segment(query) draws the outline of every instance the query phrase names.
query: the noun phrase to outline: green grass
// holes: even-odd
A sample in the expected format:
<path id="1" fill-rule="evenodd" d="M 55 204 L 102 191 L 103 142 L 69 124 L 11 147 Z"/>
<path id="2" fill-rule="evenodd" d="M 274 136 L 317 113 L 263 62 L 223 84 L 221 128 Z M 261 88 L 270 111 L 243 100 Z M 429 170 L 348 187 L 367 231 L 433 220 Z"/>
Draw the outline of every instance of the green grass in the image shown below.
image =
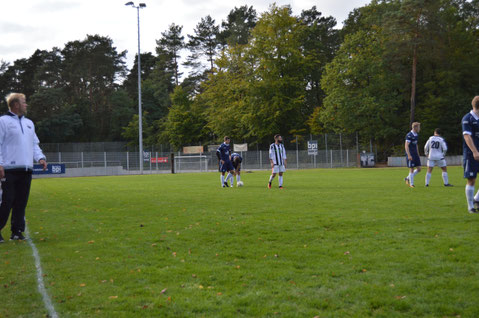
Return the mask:
<path id="1" fill-rule="evenodd" d="M 402 181 L 407 169 L 347 169 L 288 171 L 285 175 L 285 189 L 266 189 L 267 172 L 243 173 L 244 188 L 219 189 L 219 175 L 214 173 L 167 175 L 34 180 L 27 215 L 30 232 L 42 258 L 45 283 L 60 317 L 369 317 L 478 317 L 479 278 L 479 216 L 466 213 L 462 169 L 454 167 L 449 172 L 454 188 L 443 188 L 439 171 L 434 171 L 430 188 L 424 188 L 424 172 L 417 176 L 415 189 L 407 188 Z M 8 242 L 0 246 L 0 317 L 44 317 L 46 313 L 37 290 L 34 263 L 29 244 Z M 2 233 L 8 235 L 8 226 Z"/>

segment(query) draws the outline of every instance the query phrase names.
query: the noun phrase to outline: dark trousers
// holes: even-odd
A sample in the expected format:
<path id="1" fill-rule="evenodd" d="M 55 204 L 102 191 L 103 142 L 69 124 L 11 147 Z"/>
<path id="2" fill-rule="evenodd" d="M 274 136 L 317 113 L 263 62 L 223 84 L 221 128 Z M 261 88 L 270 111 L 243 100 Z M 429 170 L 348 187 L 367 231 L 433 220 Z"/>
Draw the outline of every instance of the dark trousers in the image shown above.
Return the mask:
<path id="1" fill-rule="evenodd" d="M 4 228 L 7 223 L 11 211 L 12 211 L 11 228 L 12 233 L 23 232 L 25 231 L 25 209 L 27 205 L 30 189 L 32 177 L 32 172 L 28 171 L 11 171 L 5 170 L 5 181 L 1 182 L 3 192 L 2 197 L 2 201 L 0 207 L 0 230 Z"/>

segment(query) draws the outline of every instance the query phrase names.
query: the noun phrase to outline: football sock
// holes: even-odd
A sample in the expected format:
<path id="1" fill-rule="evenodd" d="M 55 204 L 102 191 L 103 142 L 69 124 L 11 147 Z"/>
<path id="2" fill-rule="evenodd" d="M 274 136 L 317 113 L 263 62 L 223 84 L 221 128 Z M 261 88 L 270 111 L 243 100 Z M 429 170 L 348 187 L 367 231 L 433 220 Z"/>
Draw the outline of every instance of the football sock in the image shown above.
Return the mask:
<path id="1" fill-rule="evenodd" d="M 431 177 L 431 173 L 427 172 L 429 173 L 426 173 L 426 180 L 425 181 L 426 185 L 428 185 L 430 181 Z"/>
<path id="2" fill-rule="evenodd" d="M 283 177 L 281 176 L 278 177 L 279 183 L 280 188 L 283 184 Z"/>
<path id="3" fill-rule="evenodd" d="M 448 178 L 448 174 L 447 172 L 443 172 L 442 175 L 443 181 L 445 185 L 448 184 L 449 184 Z"/>
<path id="4" fill-rule="evenodd" d="M 240 182 L 241 177 L 239 176 L 241 175 L 237 175 L 236 179 L 238 183 L 239 182 Z"/>
<path id="5" fill-rule="evenodd" d="M 227 183 L 229 179 L 233 177 L 234 176 L 230 173 L 228 173 L 228 175 L 226 177 L 226 181 Z M 232 180 L 231 182 L 233 182 Z"/>
<path id="6" fill-rule="evenodd" d="M 225 176 L 223 175 L 221 175 L 221 184 L 223 187 L 225 180 Z"/>
<path id="7" fill-rule="evenodd" d="M 418 169 L 415 169 L 413 172 L 413 176 L 417 175 L 419 173 Z"/>
<path id="8" fill-rule="evenodd" d="M 274 178 L 272 174 L 269 179 L 269 183 L 271 183 L 272 182 Z"/>
<path id="9" fill-rule="evenodd" d="M 479 189 L 478 191 L 474 197 L 475 202 L 476 201 L 479 201 Z"/>
<path id="10" fill-rule="evenodd" d="M 474 186 L 472 186 L 466 185 L 465 190 L 468 207 L 469 210 L 473 208 L 474 208 L 474 203 L 473 205 L 474 197 Z"/>
<path id="11" fill-rule="evenodd" d="M 410 186 L 411 185 L 414 185 L 414 173 L 409 173 L 408 177 L 409 181 Z"/>

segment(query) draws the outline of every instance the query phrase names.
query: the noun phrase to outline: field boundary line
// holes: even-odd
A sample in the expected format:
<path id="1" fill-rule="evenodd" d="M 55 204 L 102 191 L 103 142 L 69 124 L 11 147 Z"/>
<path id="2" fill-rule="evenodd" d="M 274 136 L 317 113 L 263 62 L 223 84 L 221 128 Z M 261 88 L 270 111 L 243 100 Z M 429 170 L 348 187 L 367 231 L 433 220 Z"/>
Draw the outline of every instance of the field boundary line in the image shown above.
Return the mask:
<path id="1" fill-rule="evenodd" d="M 27 241 L 30 246 L 32 250 L 35 263 L 37 279 L 37 284 L 39 292 L 42 296 L 44 304 L 48 312 L 50 318 L 58 318 L 58 315 L 54 307 L 50 297 L 45 287 L 43 277 L 43 271 L 41 265 L 40 257 L 37 249 L 30 236 L 30 234 L 27 225 L 25 231 Z"/>

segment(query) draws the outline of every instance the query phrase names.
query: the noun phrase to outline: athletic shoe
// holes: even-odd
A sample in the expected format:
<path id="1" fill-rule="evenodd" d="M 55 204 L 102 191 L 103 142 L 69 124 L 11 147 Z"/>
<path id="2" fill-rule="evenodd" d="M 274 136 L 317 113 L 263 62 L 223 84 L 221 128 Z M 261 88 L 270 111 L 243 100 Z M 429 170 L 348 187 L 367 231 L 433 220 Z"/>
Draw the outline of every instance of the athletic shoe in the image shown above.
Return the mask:
<path id="1" fill-rule="evenodd" d="M 18 233 L 12 233 L 10 240 L 25 240 L 25 238 L 22 234 L 21 232 L 16 232 Z"/>
<path id="2" fill-rule="evenodd" d="M 448 187 L 453 187 L 453 185 L 451 184 L 446 184 L 443 186 Z"/>
<path id="3" fill-rule="evenodd" d="M 468 211 L 470 212 L 468 213 L 475 214 L 479 213 L 479 211 L 475 208 L 473 208 Z"/>
<path id="4" fill-rule="evenodd" d="M 229 187 L 227 182 L 224 182 L 223 187 Z"/>
<path id="5" fill-rule="evenodd" d="M 407 186 L 408 184 L 409 186 L 409 178 L 407 177 L 405 177 L 404 180 Z"/>
<path id="6" fill-rule="evenodd" d="M 426 183 L 425 187 L 429 187 L 428 183 L 427 185 Z"/>
<path id="7" fill-rule="evenodd" d="M 279 186 L 279 189 L 283 189 L 283 186 Z"/>
<path id="8" fill-rule="evenodd" d="M 234 187 L 234 184 L 232 183 L 231 182 L 230 187 Z"/>
<path id="9" fill-rule="evenodd" d="M 479 201 L 475 201 L 474 199 L 474 207 L 475 209 L 479 209 Z"/>
<path id="10" fill-rule="evenodd" d="M 411 184 L 409 184 L 410 189 L 411 188 L 415 188 L 415 186 Z"/>
<path id="11" fill-rule="evenodd" d="M 0 232 L 0 243 L 3 243 L 4 242 L 4 238 L 2 236 Z"/>
<path id="12" fill-rule="evenodd" d="M 271 189 L 271 182 L 269 182 L 268 185 L 268 189 Z"/>

